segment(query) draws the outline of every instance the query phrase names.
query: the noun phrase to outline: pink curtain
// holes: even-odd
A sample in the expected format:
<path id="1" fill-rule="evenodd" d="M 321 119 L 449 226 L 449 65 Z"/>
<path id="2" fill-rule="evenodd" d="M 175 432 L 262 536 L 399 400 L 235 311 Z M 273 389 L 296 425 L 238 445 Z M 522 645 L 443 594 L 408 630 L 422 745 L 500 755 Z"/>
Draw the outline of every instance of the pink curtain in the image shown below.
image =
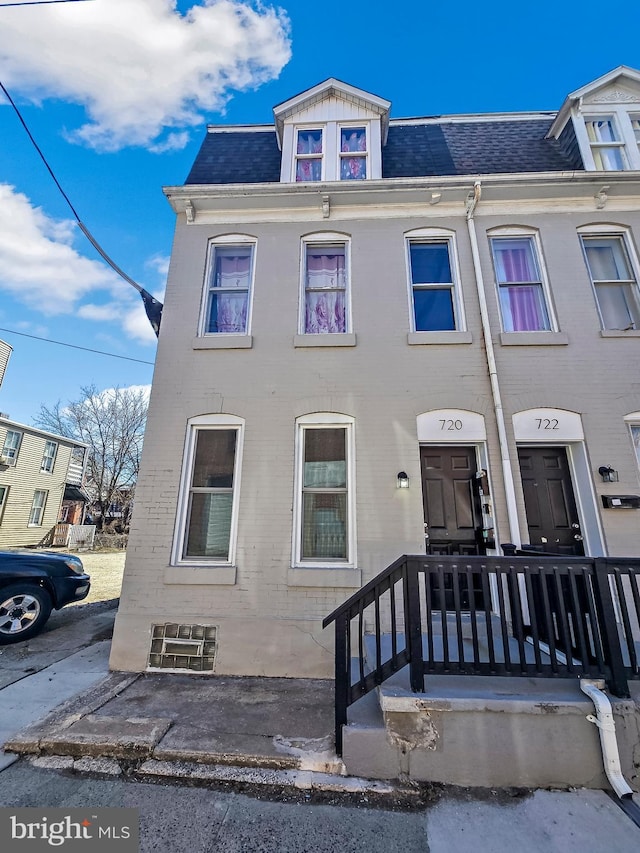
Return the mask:
<path id="1" fill-rule="evenodd" d="M 307 250 L 306 283 L 305 332 L 310 334 L 327 333 L 342 333 L 346 332 L 345 265 L 345 252 L 333 248 L 325 250 L 311 249 Z"/>
<path id="2" fill-rule="evenodd" d="M 546 328 L 546 324 L 540 300 L 539 286 L 527 286 L 521 285 L 517 287 L 505 288 L 506 292 L 503 298 L 507 296 L 509 303 L 509 311 L 511 318 L 511 331 L 536 331 Z"/>
<path id="3" fill-rule="evenodd" d="M 330 291 L 328 292 L 307 292 L 306 301 L 305 324 L 305 332 L 309 334 L 336 333 L 344 333 L 346 330 L 345 291 Z"/>

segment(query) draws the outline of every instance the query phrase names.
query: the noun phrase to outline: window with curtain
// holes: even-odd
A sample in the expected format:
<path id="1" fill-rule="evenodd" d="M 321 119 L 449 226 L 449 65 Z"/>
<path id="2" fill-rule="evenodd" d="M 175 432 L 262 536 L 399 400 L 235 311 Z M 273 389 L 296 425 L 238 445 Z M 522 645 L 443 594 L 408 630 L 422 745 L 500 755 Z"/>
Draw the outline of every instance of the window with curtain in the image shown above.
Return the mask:
<path id="1" fill-rule="evenodd" d="M 348 436 L 348 427 L 302 427 L 302 497 L 300 543 L 300 560 L 322 561 L 347 561 L 349 557 L 348 528 L 348 462 L 347 458 Z"/>
<path id="2" fill-rule="evenodd" d="M 346 265 L 346 244 L 304 244 L 304 300 L 301 327 L 304 334 L 321 334 L 344 333 L 348 331 L 348 287 Z"/>
<path id="3" fill-rule="evenodd" d="M 451 246 L 449 240 L 423 242 L 409 241 L 409 258 L 414 326 L 415 331 L 444 331 L 456 329 L 455 290 L 450 256 Z"/>
<path id="4" fill-rule="evenodd" d="M 585 120 L 586 129 L 596 168 L 600 170 L 624 170 L 626 166 L 623 151 L 624 145 L 618 133 L 613 115 Z"/>
<path id="5" fill-rule="evenodd" d="M 640 306 L 638 290 L 622 235 L 602 236 L 583 236 L 581 238 L 588 269 L 594 290 L 603 328 L 613 330 L 640 329 Z"/>
<path id="6" fill-rule="evenodd" d="M 545 331 L 551 328 L 534 238 L 530 236 L 498 237 L 491 239 L 491 244 L 504 332 L 535 331 Z"/>
<path id="7" fill-rule="evenodd" d="M 254 248 L 252 244 L 230 246 L 224 245 L 212 246 L 208 279 L 208 290 L 204 334 L 246 334 L 248 330 L 248 317 L 252 272 L 253 252 Z"/>
<path id="8" fill-rule="evenodd" d="M 317 181 L 322 181 L 323 143 L 323 129 L 317 128 L 315 129 L 298 129 L 296 137 L 295 176 L 296 182 Z"/>
<path id="9" fill-rule="evenodd" d="M 50 473 L 53 471 L 58 444 L 56 442 L 50 441 L 46 441 L 43 456 L 41 463 L 41 472 Z"/>
<path id="10" fill-rule="evenodd" d="M 48 492 L 44 490 L 35 490 L 34 495 L 28 523 L 29 526 L 41 526 Z"/>
<path id="11" fill-rule="evenodd" d="M 186 529 L 182 558 L 207 558 L 213 561 L 229 561 L 237 437 L 238 429 L 206 428 L 196 428 L 189 490 Z"/>
<path id="12" fill-rule="evenodd" d="M 341 127 L 340 132 L 340 180 L 362 180 L 367 178 L 367 135 L 365 127 Z"/>

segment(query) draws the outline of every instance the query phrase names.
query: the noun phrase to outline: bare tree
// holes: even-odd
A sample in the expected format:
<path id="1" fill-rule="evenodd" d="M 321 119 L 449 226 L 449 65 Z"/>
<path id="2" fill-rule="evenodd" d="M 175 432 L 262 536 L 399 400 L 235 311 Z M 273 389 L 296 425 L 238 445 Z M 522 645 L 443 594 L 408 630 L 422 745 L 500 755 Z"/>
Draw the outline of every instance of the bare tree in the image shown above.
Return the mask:
<path id="1" fill-rule="evenodd" d="M 148 391 L 147 387 L 117 388 L 100 391 L 93 385 L 80 388 L 80 399 L 63 405 L 60 400 L 51 408 L 42 406 L 35 420 L 36 425 L 63 436 L 89 444 L 86 487 L 98 510 L 96 521 L 99 528 L 103 528 L 107 522 L 110 506 L 115 503 L 121 506 L 123 522 L 127 523 L 139 470 L 140 458 L 148 405 Z"/>

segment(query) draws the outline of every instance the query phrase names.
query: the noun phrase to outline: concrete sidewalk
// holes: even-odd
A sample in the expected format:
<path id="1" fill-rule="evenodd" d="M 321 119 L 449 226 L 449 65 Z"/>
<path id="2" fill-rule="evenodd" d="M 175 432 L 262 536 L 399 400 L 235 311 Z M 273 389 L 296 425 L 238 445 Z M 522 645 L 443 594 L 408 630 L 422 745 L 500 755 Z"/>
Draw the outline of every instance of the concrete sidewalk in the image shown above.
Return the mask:
<path id="1" fill-rule="evenodd" d="M 414 800 L 417 788 L 397 786 L 387 783 L 346 777 L 342 761 L 334 753 L 334 683 L 326 680 L 214 676 L 205 678 L 176 674 L 143 674 L 111 673 L 93 688 L 56 708 L 51 714 L 8 739 L 4 748 L 22 755 L 39 756 L 41 766 L 119 774 L 124 771 L 140 778 L 162 778 L 207 782 L 222 782 L 352 792 L 365 790 L 382 795 L 407 796 Z"/>

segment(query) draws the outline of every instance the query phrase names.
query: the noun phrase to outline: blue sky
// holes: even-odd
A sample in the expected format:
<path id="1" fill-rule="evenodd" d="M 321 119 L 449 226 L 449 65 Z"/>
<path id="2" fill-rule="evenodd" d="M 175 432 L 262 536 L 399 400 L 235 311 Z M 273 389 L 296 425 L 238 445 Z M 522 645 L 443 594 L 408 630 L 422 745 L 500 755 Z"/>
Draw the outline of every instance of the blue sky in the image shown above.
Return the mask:
<path id="1" fill-rule="evenodd" d="M 160 188 L 183 183 L 209 123 L 265 123 L 272 120 L 272 106 L 332 75 L 392 101 L 392 117 L 459 113 L 558 109 L 568 93 L 623 63 L 640 69 L 640 7 L 628 3 L 623 16 L 604 17 L 601 3 L 564 4 L 543 0 L 534 6 L 502 2 L 441 4 L 408 0 L 394 4 L 356 0 L 283 0 L 277 6 L 221 0 L 94 0 L 52 5 L 1 8 L 11 0 L 0 0 L 0 75 L 81 218 L 114 261 L 145 288 L 162 299 L 175 218 Z M 0 94 L 0 337 L 15 348 L 0 393 L 0 411 L 30 424 L 41 406 L 79 398 L 81 386 L 95 384 L 99 389 L 149 384 L 156 345 L 135 290 L 116 277 L 102 262 L 72 222 L 71 214 L 11 110 Z M 46 343 L 15 332 L 73 344 L 137 360 L 129 361 Z"/>

